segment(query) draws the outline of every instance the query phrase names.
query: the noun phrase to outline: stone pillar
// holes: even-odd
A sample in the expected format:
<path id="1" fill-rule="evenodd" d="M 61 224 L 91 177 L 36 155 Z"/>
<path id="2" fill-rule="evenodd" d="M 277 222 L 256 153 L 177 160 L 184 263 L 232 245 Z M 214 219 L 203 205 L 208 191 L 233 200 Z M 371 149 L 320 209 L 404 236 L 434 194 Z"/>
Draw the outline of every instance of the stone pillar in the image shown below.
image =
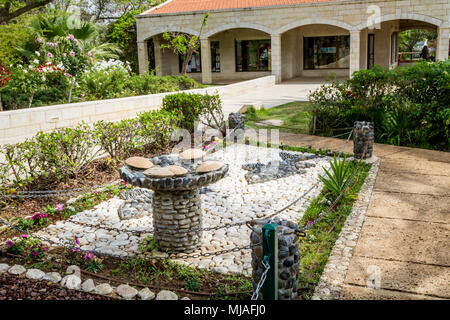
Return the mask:
<path id="1" fill-rule="evenodd" d="M 244 117 L 241 113 L 237 112 L 239 113 L 230 113 L 228 119 L 228 128 L 231 130 L 236 128 L 239 129 L 245 129 L 245 122 Z"/>
<path id="2" fill-rule="evenodd" d="M 201 203 L 200 194 L 198 189 L 191 190 L 175 191 L 160 191 L 156 190 L 153 195 L 153 201 L 152 205 L 153 211 L 154 240 L 158 243 L 160 250 L 167 250 L 170 252 L 184 252 L 188 253 L 194 251 L 200 246 L 200 242 L 203 232 L 190 229 L 202 229 Z"/>
<path id="3" fill-rule="evenodd" d="M 354 130 L 353 134 L 354 140 L 354 159 L 361 159 L 363 154 L 364 150 L 367 150 L 363 159 L 367 159 L 372 157 L 373 153 L 374 133 L 374 122 L 356 121 L 354 124 Z"/>
<path id="4" fill-rule="evenodd" d="M 360 70 L 360 35 L 361 31 L 350 31 L 350 67 L 349 74 L 350 78 L 352 76 L 353 72 Z"/>
<path id="5" fill-rule="evenodd" d="M 148 56 L 147 41 L 139 41 L 137 42 L 138 52 L 139 74 L 142 74 L 148 72 Z"/>
<path id="6" fill-rule="evenodd" d="M 449 58 L 449 46 L 450 28 L 438 28 L 437 34 L 436 49 L 436 60 L 443 61 Z"/>
<path id="7" fill-rule="evenodd" d="M 158 36 L 154 36 L 156 37 L 153 37 L 154 48 L 155 64 L 156 75 L 159 76 L 163 76 L 163 64 L 162 51 L 163 51 L 160 46 L 161 46 L 160 40 Z"/>
<path id="8" fill-rule="evenodd" d="M 297 282 L 299 269 L 300 251 L 298 247 L 298 241 L 299 237 L 296 232 L 299 228 L 298 224 L 288 221 L 282 221 L 277 217 L 272 220 L 266 219 L 257 221 L 251 233 L 251 245 L 258 245 L 252 248 L 252 268 L 253 290 L 255 290 L 264 270 L 262 263 L 263 256 L 262 239 L 262 229 L 263 225 L 270 222 L 278 224 L 278 300 L 297 300 Z M 261 291 L 258 299 L 263 299 Z"/>
<path id="9" fill-rule="evenodd" d="M 201 61 L 202 79 L 202 83 L 205 84 L 211 84 L 212 82 L 212 77 L 211 64 L 212 66 L 211 57 L 211 53 L 210 40 L 208 39 L 201 39 Z"/>
<path id="10" fill-rule="evenodd" d="M 281 53 L 281 35 L 277 34 L 273 35 L 271 35 L 271 61 L 272 75 L 276 75 L 276 83 L 280 83 L 282 78 L 281 75 L 282 68 Z"/>

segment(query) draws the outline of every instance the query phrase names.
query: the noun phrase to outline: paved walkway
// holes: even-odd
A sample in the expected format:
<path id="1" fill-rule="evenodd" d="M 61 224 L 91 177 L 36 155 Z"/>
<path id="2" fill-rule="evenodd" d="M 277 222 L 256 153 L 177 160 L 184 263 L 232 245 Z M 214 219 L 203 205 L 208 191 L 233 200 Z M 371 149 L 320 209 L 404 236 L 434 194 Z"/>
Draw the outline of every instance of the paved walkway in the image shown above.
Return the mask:
<path id="1" fill-rule="evenodd" d="M 232 112 L 236 112 L 244 105 L 264 106 L 265 108 L 269 108 L 295 101 L 307 101 L 307 99 L 309 92 L 315 90 L 327 82 L 322 79 L 318 79 L 313 78 L 309 79 L 292 79 L 273 86 L 268 88 L 259 88 L 248 94 L 242 95 L 229 99 L 223 99 L 223 110 L 226 117 Z"/>
<path id="2" fill-rule="evenodd" d="M 374 155 L 381 159 L 380 167 L 364 223 L 353 254 L 341 293 L 340 299 L 450 299 L 450 153 L 378 144 L 374 145 Z M 284 144 L 302 146 L 312 145 L 317 148 L 328 148 L 338 151 L 344 140 L 324 138 L 312 136 L 280 133 L 280 139 Z M 378 266 L 381 270 L 381 289 L 373 289 L 366 287 L 368 266 Z M 350 142 L 345 151 L 352 153 L 353 146 Z"/>

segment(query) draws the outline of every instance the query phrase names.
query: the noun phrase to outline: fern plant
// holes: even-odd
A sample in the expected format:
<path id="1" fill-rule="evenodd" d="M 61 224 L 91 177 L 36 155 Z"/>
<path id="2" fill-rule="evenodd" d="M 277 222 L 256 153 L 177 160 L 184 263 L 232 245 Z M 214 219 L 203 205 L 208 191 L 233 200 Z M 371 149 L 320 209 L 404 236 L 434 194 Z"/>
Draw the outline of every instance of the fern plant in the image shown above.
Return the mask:
<path id="1" fill-rule="evenodd" d="M 328 200 L 333 200 L 337 198 L 341 193 L 344 193 L 343 199 L 354 199 L 356 194 L 352 194 L 350 190 L 350 186 L 347 185 L 352 175 L 352 171 L 354 167 L 353 163 L 347 161 L 345 156 L 342 160 L 335 157 L 330 161 L 331 170 L 324 168 L 325 176 L 318 176 L 324 184 L 325 188 L 323 192 L 325 196 Z"/>

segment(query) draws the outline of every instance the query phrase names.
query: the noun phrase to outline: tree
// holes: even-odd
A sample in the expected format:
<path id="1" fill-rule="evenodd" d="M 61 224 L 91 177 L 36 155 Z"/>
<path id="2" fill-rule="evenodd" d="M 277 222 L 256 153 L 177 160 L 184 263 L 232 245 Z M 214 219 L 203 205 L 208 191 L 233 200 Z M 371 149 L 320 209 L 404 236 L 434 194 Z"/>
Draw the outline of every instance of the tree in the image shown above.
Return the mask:
<path id="1" fill-rule="evenodd" d="M 157 5 L 164 1 L 158 0 L 149 0 L 147 3 L 125 13 L 115 21 L 108 25 L 107 37 L 109 41 L 117 44 L 122 51 L 120 58 L 123 61 L 129 61 L 133 72 L 138 72 L 137 42 L 136 21 L 135 16 L 145 11 L 150 7 Z"/>
<path id="2" fill-rule="evenodd" d="M 414 52 L 414 48 L 419 42 L 427 40 L 434 40 L 437 36 L 435 32 L 430 31 L 423 29 L 413 29 L 411 30 L 407 30 L 400 33 L 399 38 L 399 52 Z"/>
<path id="3" fill-rule="evenodd" d="M 198 36 L 184 33 L 176 32 L 164 32 L 162 38 L 167 41 L 167 43 L 161 44 L 161 48 L 167 48 L 172 50 L 176 54 L 184 57 L 181 75 L 186 75 L 188 65 L 190 61 L 193 54 L 198 52 L 199 47 L 200 49 L 200 39 L 203 29 L 207 22 L 209 15 L 210 14 L 206 13 L 203 18 L 201 27 Z"/>
<path id="4" fill-rule="evenodd" d="M 91 52 L 93 61 L 108 59 L 118 59 L 121 51 L 117 45 L 113 43 L 108 43 L 105 39 L 103 32 L 102 27 L 90 21 L 81 21 L 74 15 L 69 13 L 53 12 L 55 13 L 45 15 L 41 14 L 34 17 L 30 24 L 30 28 L 34 37 L 30 40 L 24 41 L 18 49 L 26 58 L 33 56 L 40 46 L 40 42 L 59 42 L 60 39 L 64 39 L 71 34 L 78 40 L 81 51 L 86 52 Z"/>
<path id="5" fill-rule="evenodd" d="M 8 23 L 12 20 L 22 15 L 35 9 L 42 8 L 55 0 L 0 0 L 0 24 L 4 24 Z"/>

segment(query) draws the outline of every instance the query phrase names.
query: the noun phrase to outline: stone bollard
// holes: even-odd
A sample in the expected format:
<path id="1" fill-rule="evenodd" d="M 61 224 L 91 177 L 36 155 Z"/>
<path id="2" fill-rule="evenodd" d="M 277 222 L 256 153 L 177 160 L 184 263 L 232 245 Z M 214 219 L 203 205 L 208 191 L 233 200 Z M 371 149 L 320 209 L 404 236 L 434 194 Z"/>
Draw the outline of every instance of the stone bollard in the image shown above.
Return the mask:
<path id="1" fill-rule="evenodd" d="M 278 300 L 297 300 L 297 282 L 299 269 L 300 251 L 298 247 L 298 241 L 299 237 L 295 232 L 299 230 L 299 226 L 295 223 L 288 221 L 283 221 L 277 217 L 272 220 L 269 219 L 259 220 L 253 225 L 253 230 L 251 233 L 251 245 L 261 244 L 252 248 L 252 278 L 253 290 L 255 290 L 264 270 L 262 263 L 263 256 L 262 237 L 262 227 L 267 223 L 276 223 L 278 226 Z M 259 299 L 262 299 L 262 292 L 260 292 Z"/>
<path id="2" fill-rule="evenodd" d="M 245 122 L 243 114 L 239 113 L 230 113 L 228 119 L 228 128 L 231 130 L 236 129 L 240 129 L 244 130 L 245 128 Z"/>
<path id="3" fill-rule="evenodd" d="M 355 159 L 361 159 L 361 158 L 367 145 L 367 149 L 364 158 L 365 159 L 371 158 L 373 154 L 374 132 L 374 122 L 356 121 L 354 124 L 354 151 L 353 149 Z"/>

